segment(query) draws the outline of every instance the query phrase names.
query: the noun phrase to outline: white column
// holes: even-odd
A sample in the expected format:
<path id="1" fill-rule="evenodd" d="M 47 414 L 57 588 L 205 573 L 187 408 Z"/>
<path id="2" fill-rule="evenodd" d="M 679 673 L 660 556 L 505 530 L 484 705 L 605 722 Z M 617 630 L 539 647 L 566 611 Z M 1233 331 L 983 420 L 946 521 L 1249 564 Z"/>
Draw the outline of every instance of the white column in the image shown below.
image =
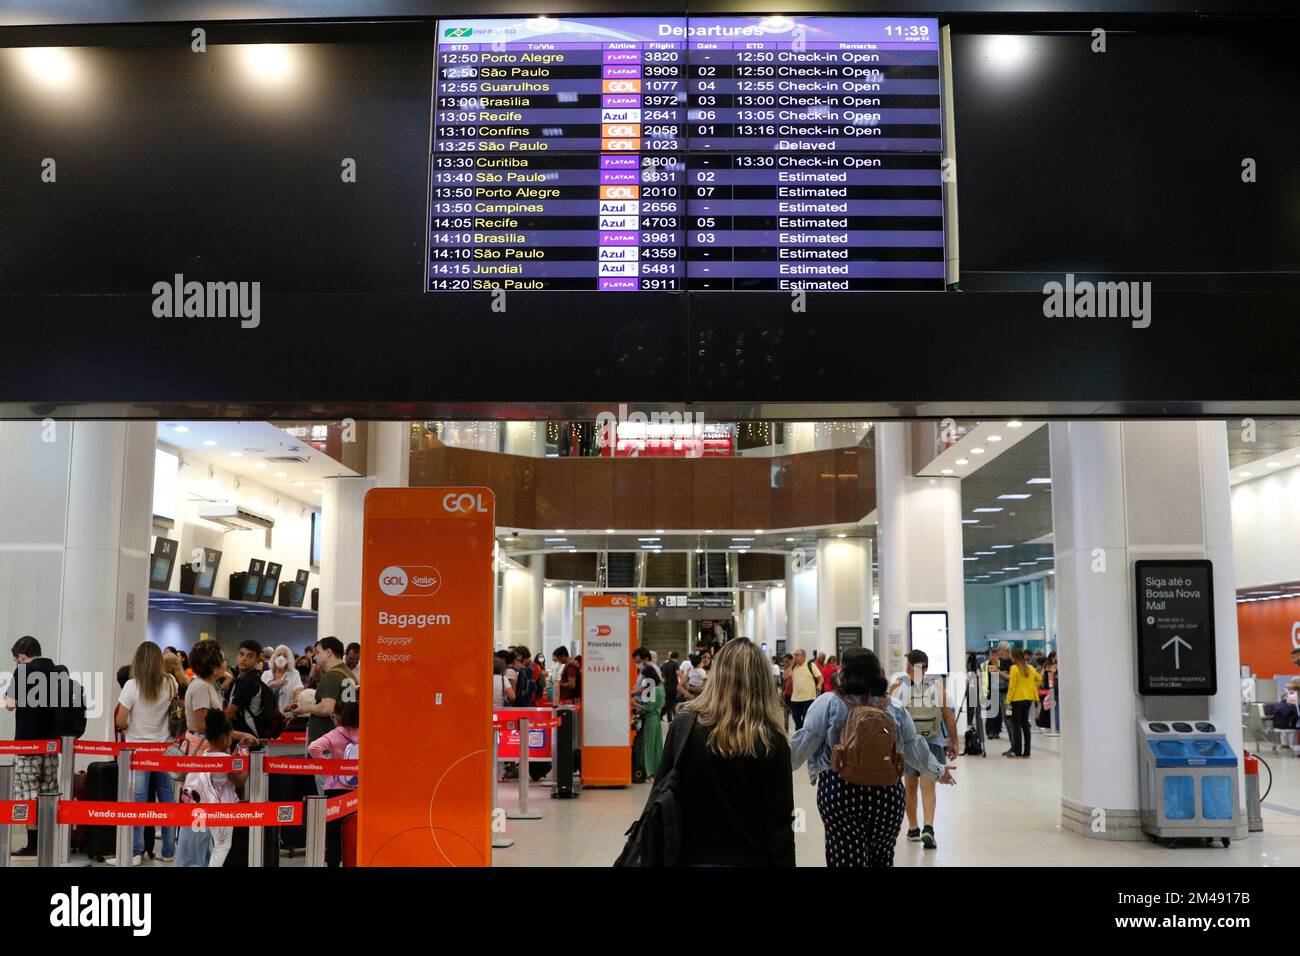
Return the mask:
<path id="1" fill-rule="evenodd" d="M 114 422 L 0 423 L 0 628 L 6 651 L 16 638 L 30 634 L 41 643 L 44 655 L 80 674 L 88 695 L 87 740 L 111 740 L 116 669 L 129 661 L 146 634 L 155 437 L 154 423 Z M 12 715 L 0 716 L 0 736 L 10 737 L 13 729 Z"/>
<path id="2" fill-rule="evenodd" d="M 786 557 L 785 609 L 786 613 L 786 652 L 792 653 L 801 648 L 813 652 L 817 645 L 817 591 L 818 583 L 815 563 L 801 550 Z"/>
<path id="3" fill-rule="evenodd" d="M 914 477 L 911 472 L 910 425 L 901 421 L 876 424 L 877 500 L 880 589 L 880 628 L 877 651 L 888 674 L 903 673 L 909 644 L 909 616 L 912 611 L 947 611 L 948 617 L 949 670 L 964 675 L 965 649 L 965 628 L 960 481 L 949 478 Z"/>
<path id="4" fill-rule="evenodd" d="M 365 477 L 334 477 L 324 479 L 321 507 L 321 559 L 318 637 L 335 636 L 345 645 L 360 641 L 361 577 L 364 530 L 364 497 L 374 487 L 406 487 L 409 483 L 409 435 L 407 422 L 372 422 L 368 424 L 368 454 L 370 475 Z"/>
<path id="5" fill-rule="evenodd" d="M 830 655 L 837 654 L 836 627 L 858 627 L 862 629 L 863 646 L 869 646 L 872 624 L 871 544 L 866 537 L 846 538 L 820 538 L 817 543 L 816 575 L 817 579 L 816 597 L 817 619 L 815 650 Z"/>
<path id="6" fill-rule="evenodd" d="M 522 568 L 506 568 L 501 572 L 503 589 L 501 600 L 500 646 L 526 645 L 534 655 L 542 648 L 544 605 L 544 568 L 545 556 L 538 554 L 526 558 Z"/>
<path id="7" fill-rule="evenodd" d="M 1141 839 L 1135 718 L 1143 704 L 1137 694 L 1133 563 L 1140 559 L 1209 558 L 1213 565 L 1218 694 L 1214 699 L 1182 698 L 1186 706 L 1206 708 L 1224 730 L 1234 751 L 1241 753 L 1239 669 L 1226 434 L 1223 422 L 1075 422 L 1050 425 L 1056 565 L 1056 607 L 1062 692 L 1063 826 L 1087 836 L 1110 840 Z M 1105 829 L 1096 827 L 1097 809 L 1105 810 Z"/>

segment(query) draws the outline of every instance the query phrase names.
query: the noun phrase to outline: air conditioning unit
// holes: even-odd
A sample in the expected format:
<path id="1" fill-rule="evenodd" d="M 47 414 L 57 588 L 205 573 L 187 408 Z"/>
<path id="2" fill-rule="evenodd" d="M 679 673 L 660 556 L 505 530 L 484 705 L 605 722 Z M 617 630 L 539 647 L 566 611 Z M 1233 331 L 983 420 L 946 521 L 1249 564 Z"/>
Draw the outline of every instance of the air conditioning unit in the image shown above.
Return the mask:
<path id="1" fill-rule="evenodd" d="M 223 525 L 232 529 L 249 530 L 271 529 L 274 525 L 273 519 L 245 507 L 225 502 L 205 502 L 198 505 L 198 518 Z"/>

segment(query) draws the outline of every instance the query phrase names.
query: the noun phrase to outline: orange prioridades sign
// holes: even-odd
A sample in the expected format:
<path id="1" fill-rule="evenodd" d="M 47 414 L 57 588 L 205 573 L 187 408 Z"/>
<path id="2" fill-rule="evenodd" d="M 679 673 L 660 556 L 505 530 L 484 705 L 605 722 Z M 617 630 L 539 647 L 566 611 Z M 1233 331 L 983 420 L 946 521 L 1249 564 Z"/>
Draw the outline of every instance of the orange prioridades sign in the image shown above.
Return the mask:
<path id="1" fill-rule="evenodd" d="M 632 597 L 619 595 L 591 595 L 582 597 L 582 649 L 583 661 L 582 684 L 582 782 L 589 786 L 630 786 L 632 773 L 632 753 L 630 729 L 631 705 L 630 696 L 634 678 L 631 655 L 637 642 L 637 617 Z"/>
<path id="2" fill-rule="evenodd" d="M 480 487 L 374 488 L 365 498 L 361 635 L 364 681 L 361 703 L 359 763 L 367 797 L 358 812 L 358 866 L 488 866 L 491 861 L 492 706 L 494 499 L 491 490 Z"/>

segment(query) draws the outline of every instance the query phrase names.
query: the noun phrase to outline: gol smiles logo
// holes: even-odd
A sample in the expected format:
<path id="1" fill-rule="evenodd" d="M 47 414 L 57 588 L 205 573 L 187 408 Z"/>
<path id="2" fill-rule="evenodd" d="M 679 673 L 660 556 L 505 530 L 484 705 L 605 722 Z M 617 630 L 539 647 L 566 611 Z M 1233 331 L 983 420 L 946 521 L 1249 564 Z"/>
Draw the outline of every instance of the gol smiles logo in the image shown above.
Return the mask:
<path id="1" fill-rule="evenodd" d="M 439 591 L 442 581 L 440 572 L 432 566 L 389 566 L 382 570 L 379 577 L 379 586 L 382 592 L 389 596 L 432 596 Z"/>
<path id="2" fill-rule="evenodd" d="M 592 627 L 592 636 L 597 637 L 603 637 L 612 635 L 612 628 L 608 625 L 600 624 Z"/>

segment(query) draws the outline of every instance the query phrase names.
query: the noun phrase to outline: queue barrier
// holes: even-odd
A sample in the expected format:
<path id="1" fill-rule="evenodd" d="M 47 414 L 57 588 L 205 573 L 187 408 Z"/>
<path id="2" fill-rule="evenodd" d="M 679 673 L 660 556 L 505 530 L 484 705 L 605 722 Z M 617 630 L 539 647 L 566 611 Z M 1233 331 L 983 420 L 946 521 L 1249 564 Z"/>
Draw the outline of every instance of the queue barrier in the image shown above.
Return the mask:
<path id="1" fill-rule="evenodd" d="M 332 798 L 309 797 L 303 802 L 275 802 L 266 800 L 268 774 L 358 776 L 359 761 L 297 757 L 271 757 L 259 750 L 246 756 L 192 756 L 162 753 L 176 742 L 85 741 L 68 738 L 32 741 L 0 741 L 0 754 L 27 755 L 66 754 L 114 757 L 118 765 L 118 801 L 78 801 L 72 798 L 74 761 L 60 761 L 59 788 L 33 801 L 12 801 L 12 765 L 0 765 L 0 826 L 38 824 L 38 866 L 51 866 L 69 862 L 71 827 L 75 825 L 112 826 L 117 829 L 117 858 L 119 867 L 131 864 L 134 826 L 190 826 L 201 820 L 204 825 L 250 828 L 249 867 L 264 866 L 263 827 L 300 826 L 305 818 L 309 828 L 308 866 L 324 866 L 324 828 L 327 821 L 356 813 L 360 802 L 356 792 Z M 240 772 L 249 770 L 248 802 L 232 804 L 138 803 L 132 799 L 132 771 L 173 772 Z M 306 744 L 306 732 L 292 732 L 263 742 L 268 745 L 298 746 Z M 0 843 L 0 869 L 10 865 L 8 833 Z M 313 801 L 321 801 L 313 811 Z"/>

